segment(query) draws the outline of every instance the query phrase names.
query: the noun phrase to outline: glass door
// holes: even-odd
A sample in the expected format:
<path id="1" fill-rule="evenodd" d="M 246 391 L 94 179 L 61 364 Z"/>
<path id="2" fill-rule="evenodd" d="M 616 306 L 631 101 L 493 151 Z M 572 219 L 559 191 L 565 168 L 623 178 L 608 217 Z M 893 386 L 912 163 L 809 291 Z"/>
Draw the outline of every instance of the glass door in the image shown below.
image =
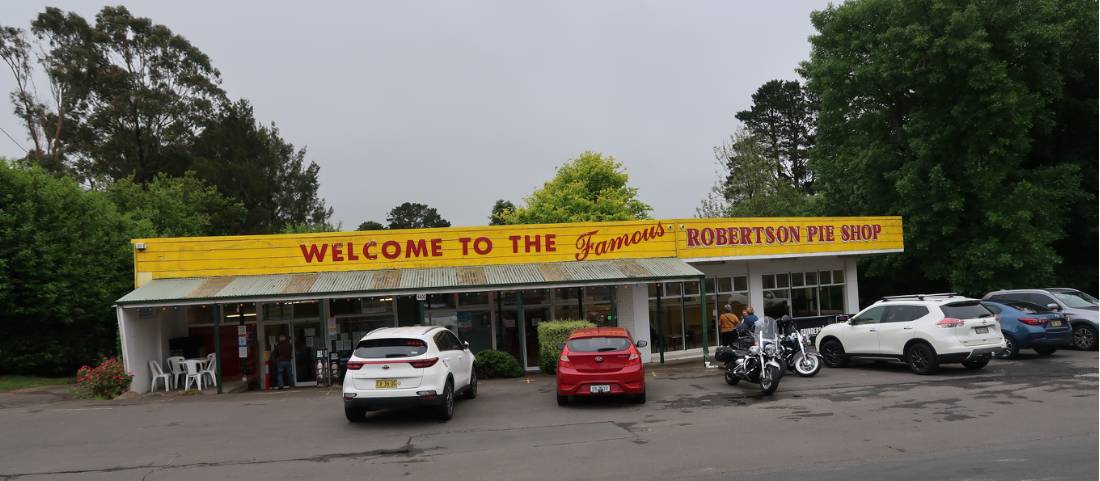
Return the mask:
<path id="1" fill-rule="evenodd" d="M 284 336 L 292 342 L 290 325 L 286 323 L 277 323 L 273 324 L 265 323 L 264 328 L 265 339 L 263 345 L 265 351 L 264 358 L 266 359 L 265 366 L 266 384 L 267 388 L 272 388 L 278 385 L 278 362 L 274 357 L 275 347 L 279 341 L 280 337 Z M 290 380 L 283 379 L 285 384 L 293 385 L 294 375 L 294 363 L 291 362 Z"/>
<path id="2" fill-rule="evenodd" d="M 295 386 L 316 385 L 316 350 L 323 349 L 325 344 L 323 333 L 323 327 L 319 321 L 309 321 L 301 321 L 293 323 L 293 333 L 292 344 L 294 348 L 294 360 L 293 364 L 295 375 Z"/>

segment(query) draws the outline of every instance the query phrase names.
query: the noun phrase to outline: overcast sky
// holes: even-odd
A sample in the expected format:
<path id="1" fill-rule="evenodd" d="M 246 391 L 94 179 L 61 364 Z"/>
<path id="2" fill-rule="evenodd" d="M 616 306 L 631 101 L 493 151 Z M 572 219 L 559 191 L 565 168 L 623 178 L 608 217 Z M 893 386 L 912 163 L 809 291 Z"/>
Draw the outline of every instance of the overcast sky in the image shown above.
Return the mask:
<path id="1" fill-rule="evenodd" d="M 121 1 L 136 15 L 149 17 L 182 35 L 212 58 L 231 97 L 250 99 L 261 122 L 275 122 L 288 142 L 308 148 L 308 158 L 321 165 L 321 193 L 335 209 L 335 219 L 350 231 L 366 218 L 384 222 L 387 210 L 404 201 L 422 202 L 437 208 L 453 225 L 483 225 L 496 198 L 518 201 L 552 177 L 555 167 L 587 149 L 609 154 L 621 161 L 655 217 L 691 217 L 714 181 L 717 166 L 711 151 L 737 127 L 734 113 L 749 106 L 751 93 L 767 79 L 796 79 L 795 67 L 808 56 L 809 12 L 825 7 L 826 2 L 636 1 L 533 2 L 511 1 L 373 2 L 248 2 L 191 0 L 184 2 Z M 84 1 L 19 1 L 0 4 L 0 25 L 24 27 L 48 4 L 77 12 L 91 20 L 102 5 Z M 0 75 L 0 126 L 26 145 L 27 141 L 6 97 L 15 85 L 6 69 Z M 0 137 L 0 155 L 17 158 L 23 152 L 6 137 Z"/>

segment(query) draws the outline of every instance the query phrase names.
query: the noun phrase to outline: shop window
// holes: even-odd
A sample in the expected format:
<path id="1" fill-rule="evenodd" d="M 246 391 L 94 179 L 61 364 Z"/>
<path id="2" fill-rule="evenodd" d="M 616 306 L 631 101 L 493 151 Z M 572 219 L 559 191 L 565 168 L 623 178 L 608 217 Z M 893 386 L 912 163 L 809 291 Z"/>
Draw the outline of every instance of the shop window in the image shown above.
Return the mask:
<path id="1" fill-rule="evenodd" d="M 456 306 L 456 295 L 452 293 L 446 294 L 431 294 L 427 296 L 427 307 L 430 309 L 454 309 Z"/>
<path id="2" fill-rule="evenodd" d="M 788 274 L 775 274 L 775 288 L 785 288 L 789 287 L 789 278 Z"/>
<path id="3" fill-rule="evenodd" d="M 272 304 L 264 304 L 263 311 L 263 317 L 265 321 L 282 320 L 289 320 L 293 318 L 292 305 L 287 303 L 276 303 Z"/>
<path id="4" fill-rule="evenodd" d="M 489 305 L 489 292 L 468 292 L 458 294 L 458 307 L 485 306 Z"/>
<path id="5" fill-rule="evenodd" d="M 792 317 L 812 317 L 818 315 L 817 294 L 817 287 L 805 287 L 803 288 L 793 288 L 790 290 L 791 300 Z"/>
<path id="6" fill-rule="evenodd" d="M 684 349 L 693 349 L 702 347 L 702 335 L 704 327 L 702 321 L 702 313 L 699 296 L 697 295 L 689 297 L 685 295 L 683 305 Z"/>
<path id="7" fill-rule="evenodd" d="M 716 285 L 716 279 L 711 277 L 705 278 L 706 293 L 711 294 L 717 292 Z"/>
<path id="8" fill-rule="evenodd" d="M 818 284 L 817 277 L 817 272 L 805 272 L 805 281 L 806 285 L 811 286 Z"/>
<path id="9" fill-rule="evenodd" d="M 776 287 L 775 282 L 775 275 L 762 275 L 762 285 L 763 289 L 773 289 Z"/>
<path id="10" fill-rule="evenodd" d="M 791 287 L 800 287 L 805 285 L 803 273 L 791 273 L 790 277 Z"/>
<path id="11" fill-rule="evenodd" d="M 421 323 L 420 314 L 419 303 L 414 296 L 397 296 L 398 326 L 413 326 Z"/>
<path id="12" fill-rule="evenodd" d="M 844 274 L 842 270 L 832 270 L 833 284 L 842 284 L 845 282 L 844 278 Z"/>
<path id="13" fill-rule="evenodd" d="M 332 299 L 330 302 L 330 312 L 332 316 L 359 314 L 361 311 L 360 299 Z"/>
<path id="14" fill-rule="evenodd" d="M 650 301 L 651 337 L 658 345 L 654 349 L 663 348 L 666 352 L 683 349 L 683 316 L 680 296 L 661 298 L 659 313 L 656 299 Z"/>
<path id="15" fill-rule="evenodd" d="M 362 314 L 386 314 L 392 317 L 393 309 L 393 297 L 385 297 L 383 298 L 365 298 L 360 300 L 361 310 Z"/>
<path id="16" fill-rule="evenodd" d="M 682 294 L 681 283 L 676 282 L 674 283 L 669 283 L 665 284 L 665 288 L 664 297 L 678 297 Z"/>
<path id="17" fill-rule="evenodd" d="M 820 287 L 820 315 L 835 315 L 844 314 L 844 285 L 834 285 L 832 286 L 824 286 Z"/>
<path id="18" fill-rule="evenodd" d="M 315 319 L 320 317 L 319 304 L 317 301 L 300 301 L 292 304 L 293 308 L 293 317 L 296 319 Z"/>
<path id="19" fill-rule="evenodd" d="M 733 278 L 733 291 L 741 292 L 742 291 L 748 291 L 747 280 L 747 276 L 739 276 Z"/>
<path id="20" fill-rule="evenodd" d="M 764 315 L 776 319 L 778 319 L 784 315 L 790 315 L 790 309 L 789 300 L 790 292 L 788 289 L 774 289 L 763 291 L 764 299 Z"/>
<path id="21" fill-rule="evenodd" d="M 718 292 L 725 293 L 733 291 L 733 279 L 729 277 L 723 277 L 718 279 Z"/>
<path id="22" fill-rule="evenodd" d="M 700 292 L 699 289 L 699 282 L 695 281 L 690 282 L 683 282 L 683 294 L 685 297 L 690 296 L 698 296 Z"/>
<path id="23" fill-rule="evenodd" d="M 535 290 L 528 290 L 522 291 L 523 300 L 524 306 L 528 306 L 549 305 L 549 289 L 537 289 Z"/>
<path id="24" fill-rule="evenodd" d="M 832 278 L 831 271 L 819 271 L 820 280 L 820 284 L 825 285 L 832 283 Z"/>
<path id="25" fill-rule="evenodd" d="M 554 288 L 554 300 L 555 304 L 554 311 L 554 318 L 558 320 L 576 320 L 581 319 L 580 302 L 581 288 L 575 287 L 570 287 L 566 288 Z"/>

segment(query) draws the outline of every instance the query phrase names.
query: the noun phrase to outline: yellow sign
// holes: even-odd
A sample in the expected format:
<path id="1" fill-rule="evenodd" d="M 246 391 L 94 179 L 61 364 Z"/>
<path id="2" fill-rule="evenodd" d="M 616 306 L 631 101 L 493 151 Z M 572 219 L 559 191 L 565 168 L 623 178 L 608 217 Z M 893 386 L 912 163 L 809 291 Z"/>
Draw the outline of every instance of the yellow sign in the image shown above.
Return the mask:
<path id="1" fill-rule="evenodd" d="M 677 257 L 684 259 L 747 258 L 792 256 L 835 253 L 840 254 L 901 251 L 903 247 L 903 230 L 901 217 L 833 217 L 827 218 L 747 218 L 725 219 L 685 219 L 670 221 L 677 226 Z"/>
<path id="2" fill-rule="evenodd" d="M 135 239 L 135 281 L 139 286 L 151 279 L 438 267 L 634 258 L 677 257 L 691 259 L 902 250 L 901 217 L 871 218 L 771 218 L 662 220 L 396 230 L 243 236 Z"/>

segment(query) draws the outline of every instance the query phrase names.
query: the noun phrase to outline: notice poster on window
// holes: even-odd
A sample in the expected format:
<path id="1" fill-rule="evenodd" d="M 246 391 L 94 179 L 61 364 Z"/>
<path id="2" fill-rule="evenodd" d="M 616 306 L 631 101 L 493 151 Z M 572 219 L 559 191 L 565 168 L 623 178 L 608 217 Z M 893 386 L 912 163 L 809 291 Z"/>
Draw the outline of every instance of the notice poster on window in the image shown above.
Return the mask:
<path id="1" fill-rule="evenodd" d="M 242 336 L 247 334 L 247 326 L 245 325 L 240 325 L 236 326 L 238 327 L 237 331 L 239 336 Z"/>
<path id="2" fill-rule="evenodd" d="M 248 347 L 244 346 L 238 348 L 239 359 L 240 358 L 247 358 L 248 356 Z"/>
<path id="3" fill-rule="evenodd" d="M 314 346 L 314 337 L 312 336 L 307 335 L 305 339 L 305 343 L 306 347 L 313 348 Z"/>

